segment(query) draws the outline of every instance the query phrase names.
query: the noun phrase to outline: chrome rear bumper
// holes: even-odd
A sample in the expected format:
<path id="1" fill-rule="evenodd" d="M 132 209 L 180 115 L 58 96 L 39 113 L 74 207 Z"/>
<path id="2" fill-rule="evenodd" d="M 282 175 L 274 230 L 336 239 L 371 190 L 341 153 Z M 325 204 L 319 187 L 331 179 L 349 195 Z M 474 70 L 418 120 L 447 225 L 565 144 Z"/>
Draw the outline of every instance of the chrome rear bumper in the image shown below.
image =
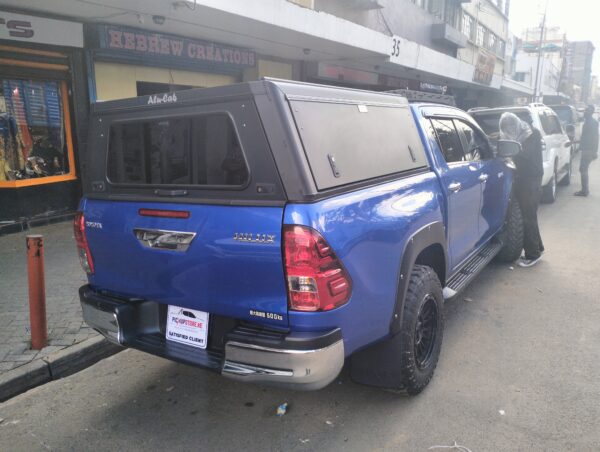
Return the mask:
<path id="1" fill-rule="evenodd" d="M 297 389 L 310 390 L 319 389 L 331 383 L 339 374 L 344 364 L 344 351 L 343 340 L 339 339 L 332 344 L 322 348 L 300 350 L 278 349 L 231 341 L 226 343 L 225 350 L 225 359 L 222 371 L 223 375 L 236 380 L 269 384 Z"/>
<path id="2" fill-rule="evenodd" d="M 204 350 L 166 340 L 160 322 L 160 305 L 154 302 L 137 300 L 130 302 L 95 292 L 88 285 L 80 288 L 80 298 L 85 322 L 112 342 L 124 346 L 134 348 L 169 359 L 209 369 L 235 380 L 303 390 L 313 390 L 323 388 L 336 378 L 344 365 L 344 346 L 340 329 L 322 333 L 271 333 L 246 327 L 236 327 L 223 336 L 224 349 L 211 349 L 211 341 L 218 342 L 209 336 L 209 348 Z"/>

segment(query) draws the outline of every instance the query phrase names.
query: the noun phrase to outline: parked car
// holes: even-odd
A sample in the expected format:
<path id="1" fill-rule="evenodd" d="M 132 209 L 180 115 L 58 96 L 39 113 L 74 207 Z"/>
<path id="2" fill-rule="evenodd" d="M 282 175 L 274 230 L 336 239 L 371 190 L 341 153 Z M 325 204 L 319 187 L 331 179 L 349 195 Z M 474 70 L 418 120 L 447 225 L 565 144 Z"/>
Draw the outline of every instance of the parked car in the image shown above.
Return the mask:
<path id="1" fill-rule="evenodd" d="M 578 150 L 581 137 L 583 122 L 583 117 L 577 112 L 576 108 L 570 105 L 550 105 L 557 115 L 563 128 L 572 144 L 572 152 L 576 152 Z"/>
<path id="2" fill-rule="evenodd" d="M 556 200 L 557 192 L 557 184 L 566 185 L 570 184 L 572 169 L 571 141 L 563 130 L 557 115 L 552 109 L 543 104 L 535 103 L 525 106 L 517 106 L 493 108 L 478 108 L 470 109 L 469 112 L 491 139 L 497 139 L 499 134 L 499 120 L 503 112 L 512 112 L 539 130 L 542 136 L 543 156 L 542 202 L 552 203 Z"/>
<path id="3" fill-rule="evenodd" d="M 233 379 L 301 389 L 320 389 L 335 379 L 349 357 L 353 380 L 409 394 L 419 393 L 431 379 L 438 360 L 443 336 L 443 301 L 459 293 L 493 257 L 509 261 L 519 258 L 523 241 L 520 209 L 510 198 L 514 165 L 508 158 L 520 150 L 518 142 L 501 142 L 496 157 L 483 131 L 469 115 L 455 107 L 408 103 L 405 98 L 395 95 L 283 81 L 268 80 L 93 104 L 82 202 L 74 223 L 78 251 L 89 282 L 79 290 L 85 322 L 115 343 L 221 373 Z"/>

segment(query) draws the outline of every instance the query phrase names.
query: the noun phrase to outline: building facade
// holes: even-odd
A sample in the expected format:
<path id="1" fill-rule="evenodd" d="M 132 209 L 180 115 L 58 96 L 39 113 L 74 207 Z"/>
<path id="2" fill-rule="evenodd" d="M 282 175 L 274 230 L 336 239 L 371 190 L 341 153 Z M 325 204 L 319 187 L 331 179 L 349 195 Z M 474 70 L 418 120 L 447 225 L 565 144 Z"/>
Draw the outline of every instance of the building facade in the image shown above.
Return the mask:
<path id="1" fill-rule="evenodd" d="M 579 87 L 581 93 L 579 98 L 575 100 L 586 104 L 590 99 L 591 87 L 592 67 L 593 57 L 595 48 L 591 41 L 573 41 L 568 44 L 566 55 L 566 59 L 565 78 L 571 85 Z"/>
<path id="2" fill-rule="evenodd" d="M 32 0 L 0 0 L 0 9 L 14 15 L 26 15 L 41 20 L 58 20 L 56 36 L 67 33 L 72 42 L 55 43 L 50 39 L 32 44 L 7 42 L 10 38 L 0 34 L 0 45 L 27 48 L 46 54 L 36 54 L 35 59 L 63 58 L 63 71 L 47 71 L 47 78 L 38 69 L 10 79 L 52 81 L 62 114 L 51 121 L 53 145 L 63 150 L 55 167 L 56 174 L 36 178 L 42 181 L 34 199 L 50 199 L 55 187 L 50 182 L 73 184 L 69 196 L 62 194 L 63 205 L 58 207 L 49 202 L 37 209 L 27 210 L 30 201 L 17 199 L 17 210 L 3 210 L 2 218 L 8 221 L 75 208 L 78 191 L 78 178 L 86 172 L 79 162 L 84 160 L 86 120 L 89 103 L 196 87 L 208 87 L 273 77 L 384 91 L 402 89 L 453 95 L 458 105 L 464 108 L 504 104 L 531 91 L 505 76 L 505 55 L 508 36 L 508 2 L 503 0 L 244 0 L 146 0 L 142 3 L 135 0 L 82 2 L 75 0 L 44 2 Z M 33 181 L 19 181 L 14 168 L 25 174 L 23 159 L 31 154 L 34 145 L 14 151 L 5 147 L 3 151 L 10 172 L 0 184 L 0 196 L 14 190 L 36 185 Z M 41 140 L 39 129 L 30 122 L 12 132 L 11 143 Z M 14 116 L 20 114 L 19 105 L 5 101 Z M 75 33 L 66 24 L 78 24 Z M 43 61 L 49 65 L 58 61 Z"/>

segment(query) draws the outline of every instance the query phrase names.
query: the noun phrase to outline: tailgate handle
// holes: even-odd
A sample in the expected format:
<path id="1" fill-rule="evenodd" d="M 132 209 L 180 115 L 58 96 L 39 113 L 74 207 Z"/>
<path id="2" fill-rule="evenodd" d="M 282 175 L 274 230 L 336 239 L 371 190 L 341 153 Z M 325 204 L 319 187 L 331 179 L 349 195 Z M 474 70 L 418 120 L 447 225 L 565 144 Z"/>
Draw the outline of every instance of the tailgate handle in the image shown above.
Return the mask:
<path id="1" fill-rule="evenodd" d="M 197 233 L 189 232 L 171 231 L 151 229 L 135 228 L 134 230 L 134 234 L 140 243 L 144 246 L 148 248 L 160 249 L 181 252 L 186 252 Z"/>
<path id="2" fill-rule="evenodd" d="M 154 189 L 154 194 L 158 196 L 173 197 L 183 196 L 187 196 L 188 192 L 187 190 L 172 190 L 156 189 L 155 191 Z"/>

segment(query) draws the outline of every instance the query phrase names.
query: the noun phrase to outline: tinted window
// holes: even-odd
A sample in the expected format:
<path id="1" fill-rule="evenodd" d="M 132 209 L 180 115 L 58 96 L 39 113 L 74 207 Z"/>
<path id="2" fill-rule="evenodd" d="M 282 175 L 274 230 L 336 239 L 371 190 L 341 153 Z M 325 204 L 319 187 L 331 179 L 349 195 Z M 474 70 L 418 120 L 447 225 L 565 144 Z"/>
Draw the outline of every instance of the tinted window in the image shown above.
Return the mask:
<path id="1" fill-rule="evenodd" d="M 187 117 L 169 118 L 159 120 L 116 123 L 111 125 L 108 156 L 108 178 L 112 183 L 165 185 L 209 185 L 213 186 L 226 185 L 244 185 L 248 178 L 248 170 L 230 119 L 226 114 Z"/>
<path id="2" fill-rule="evenodd" d="M 471 161 L 476 161 L 488 158 L 491 156 L 488 143 L 484 136 L 482 136 L 481 132 L 465 122 L 458 120 L 454 120 L 455 124 L 462 142 L 466 160 Z"/>
<path id="3" fill-rule="evenodd" d="M 438 142 L 444 157 L 447 163 L 458 162 L 466 160 L 462 150 L 462 145 L 459 136 L 452 120 L 450 119 L 432 119 L 431 122 L 437 136 Z"/>
<path id="4" fill-rule="evenodd" d="M 426 155 L 413 118 L 408 106 L 384 105 L 360 105 L 347 103 L 298 100 L 291 99 L 290 103 L 299 134 L 318 189 L 322 190 L 346 184 L 425 167 L 427 163 Z"/>
<path id="5" fill-rule="evenodd" d="M 556 116 L 551 114 L 548 112 L 540 112 L 540 119 L 544 132 L 549 135 L 554 134 L 558 134 L 563 133 L 559 122 Z"/>
<path id="6" fill-rule="evenodd" d="M 484 131 L 487 135 L 494 139 L 498 139 L 499 129 L 499 122 L 501 115 L 505 112 L 494 112 L 496 113 L 484 114 L 473 114 L 472 116 Z M 516 115 L 521 119 L 530 124 L 532 123 L 532 119 L 530 114 L 526 111 L 512 111 Z"/>

